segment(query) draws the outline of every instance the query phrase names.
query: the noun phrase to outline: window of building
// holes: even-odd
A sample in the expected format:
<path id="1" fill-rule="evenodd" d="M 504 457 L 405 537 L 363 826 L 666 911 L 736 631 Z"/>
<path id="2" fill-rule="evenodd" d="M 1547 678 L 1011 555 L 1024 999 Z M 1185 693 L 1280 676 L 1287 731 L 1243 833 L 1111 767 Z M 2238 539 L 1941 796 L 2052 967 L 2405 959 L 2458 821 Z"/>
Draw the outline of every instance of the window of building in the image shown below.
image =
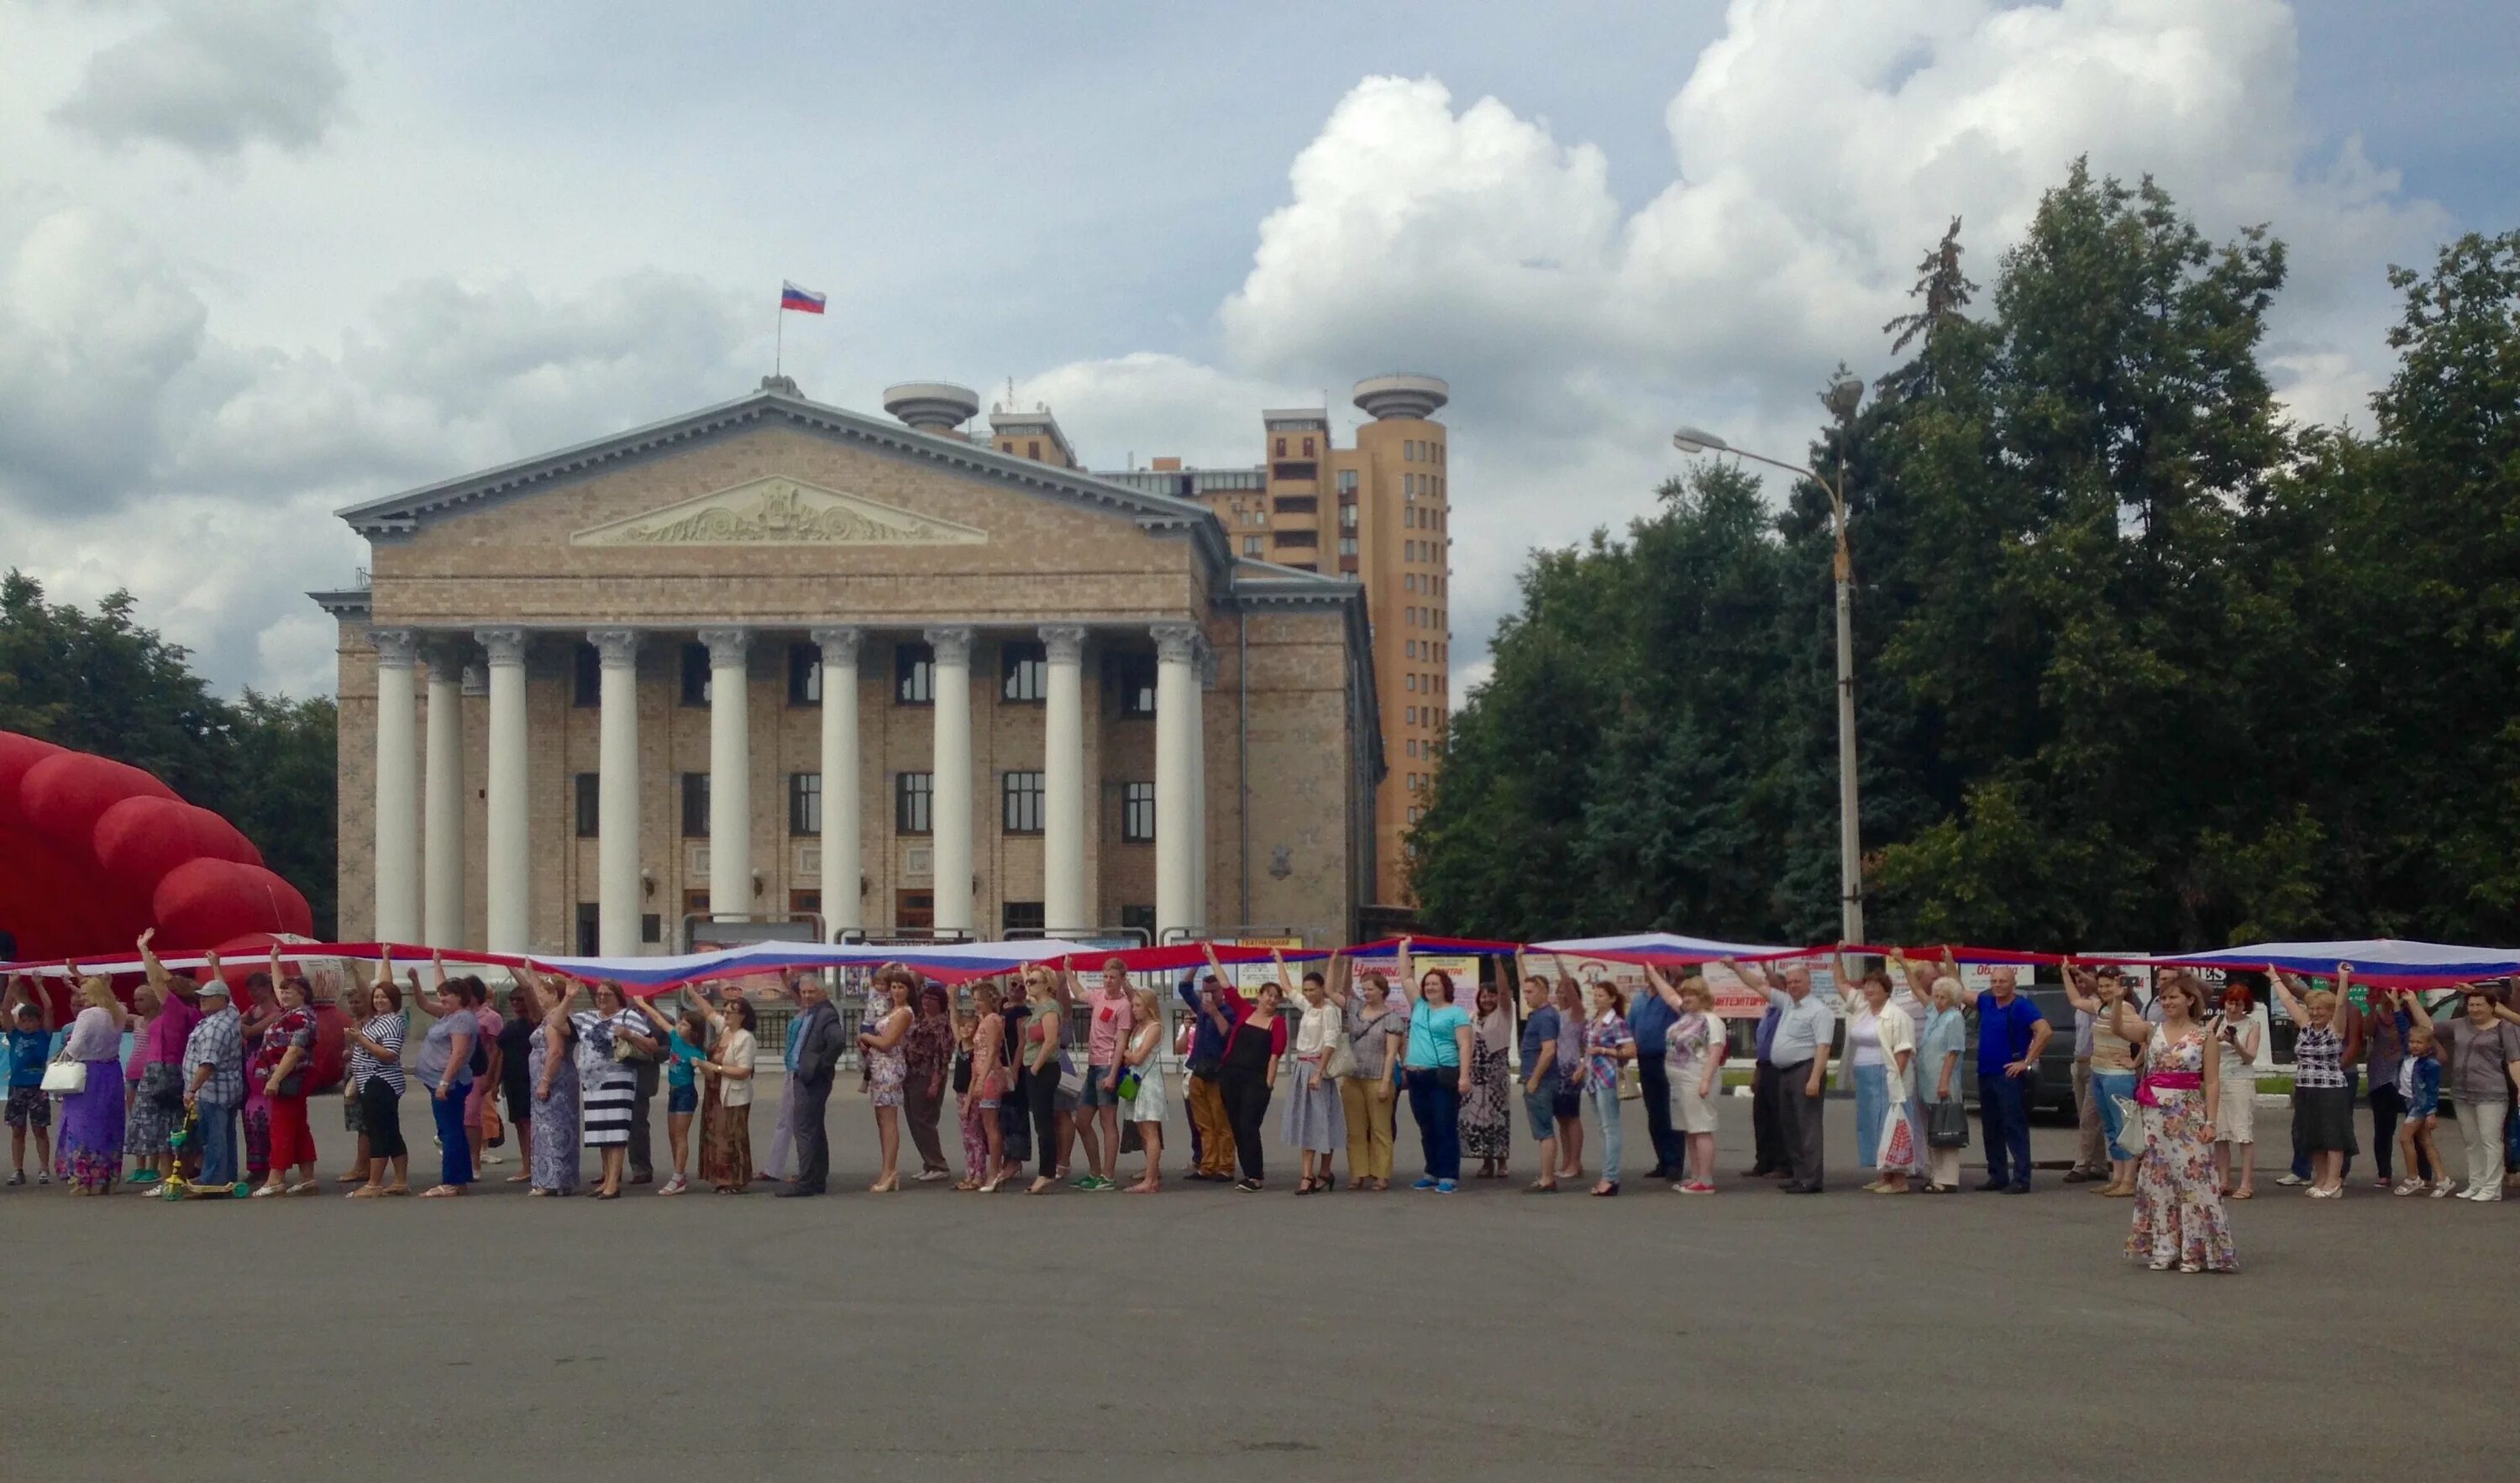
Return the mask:
<path id="1" fill-rule="evenodd" d="M 680 704 L 686 707 L 705 707 L 711 702 L 712 690 L 709 652 L 705 644 L 694 642 L 682 645 L 680 662 Z"/>
<path id="2" fill-rule="evenodd" d="M 904 835 L 923 835 L 931 832 L 932 773 L 905 773 L 895 774 L 895 832 Z"/>
<path id="3" fill-rule="evenodd" d="M 1417 725 L 1418 720 L 1418 707 L 1414 705 L 1406 706 L 1406 724 L 1413 726 Z"/>
<path id="4" fill-rule="evenodd" d="M 1274 439 L 1274 456 L 1278 458 L 1285 458 L 1287 451 L 1287 443 L 1284 437 L 1281 436 Z"/>
<path id="5" fill-rule="evenodd" d="M 1411 738 L 1408 742 L 1408 753 L 1413 759 L 1421 755 L 1419 739 Z"/>
<path id="6" fill-rule="evenodd" d="M 1410 672 L 1405 675 L 1405 684 L 1407 690 L 1414 693 L 1418 689 L 1418 675 L 1414 672 Z"/>
<path id="7" fill-rule="evenodd" d="M 594 957 L 601 951 L 601 925 L 600 903 L 581 902 L 576 904 L 575 919 L 576 952 L 580 957 Z"/>
<path id="8" fill-rule="evenodd" d="M 1147 843 L 1155 839 L 1155 789 L 1152 782 L 1130 782 L 1122 785 L 1122 807 L 1121 837 L 1124 842 Z"/>
<path id="9" fill-rule="evenodd" d="M 1312 549 L 1318 547 L 1318 532 L 1311 530 L 1281 530 L 1274 532 L 1275 545 L 1280 549 L 1297 548 Z"/>
<path id="10" fill-rule="evenodd" d="M 822 775 L 818 773 L 795 773 L 789 775 L 788 781 L 788 834 L 801 837 L 819 836 L 822 831 Z"/>
<path id="11" fill-rule="evenodd" d="M 1040 834 L 1044 827 L 1044 774 L 1040 772 L 1009 772 L 1004 775 L 1002 787 L 1004 831 L 1010 834 Z"/>
<path id="12" fill-rule="evenodd" d="M 819 704 L 822 697 L 822 658 L 820 646 L 808 642 L 788 644 L 787 656 L 788 703 L 792 706 Z"/>
<path id="13" fill-rule="evenodd" d="M 1289 481 L 1311 481 L 1316 479 L 1318 474 L 1318 464 L 1311 461 L 1292 460 L 1277 462 L 1272 469 L 1272 475 L 1275 479 Z"/>
<path id="14" fill-rule="evenodd" d="M 1317 514 L 1318 502 L 1316 496 L 1281 496 L 1275 501 L 1277 514 L 1290 516 L 1309 516 Z"/>
<path id="15" fill-rule="evenodd" d="M 1038 439 L 1028 440 L 1027 451 L 1027 457 L 1038 461 L 1041 457 L 1041 444 Z"/>
<path id="16" fill-rule="evenodd" d="M 1002 921 L 1003 935 L 1012 936 L 1018 934 L 1041 934 L 1046 928 L 1046 903 L 1039 901 L 1008 901 L 1002 905 Z"/>
<path id="17" fill-rule="evenodd" d="M 1047 698 L 1047 663 L 1046 645 L 1039 641 L 1011 641 L 1001 646 L 1002 698 L 1012 702 L 1042 702 Z"/>
<path id="18" fill-rule="evenodd" d="M 788 903 L 788 912 L 791 917 L 800 918 L 819 915 L 821 911 L 821 892 L 816 889 L 790 889 Z"/>
<path id="19" fill-rule="evenodd" d="M 1125 652 L 1111 656 L 1109 670 L 1111 688 L 1119 697 L 1119 715 L 1125 718 L 1148 718 L 1154 716 L 1158 666 L 1156 658 L 1152 653 Z"/>
<path id="20" fill-rule="evenodd" d="M 702 839 L 709 837 L 710 808 L 710 778 L 706 772 L 686 772 L 681 775 L 680 787 L 681 816 L 681 833 L 683 837 Z"/>
<path id="21" fill-rule="evenodd" d="M 1359 472 L 1351 469 L 1338 471 L 1336 482 L 1337 491 L 1343 498 L 1352 499 L 1358 493 L 1360 477 Z"/>
<path id="22" fill-rule="evenodd" d="M 1359 555 L 1359 540 L 1354 534 L 1340 537 L 1338 549 L 1341 556 L 1347 558 L 1353 558 Z"/>
<path id="23" fill-rule="evenodd" d="M 658 944 L 661 940 L 661 914 L 650 913 L 641 916 L 641 943 L 646 944 Z"/>
<path id="24" fill-rule="evenodd" d="M 1359 527 L 1359 507 L 1353 504 L 1346 504 L 1341 507 L 1339 513 L 1339 525 L 1344 529 L 1353 530 Z"/>
<path id="25" fill-rule="evenodd" d="M 595 773 L 576 773 L 573 779 L 573 793 L 575 836 L 581 838 L 598 837 L 600 829 L 600 775 Z"/>
<path id="26" fill-rule="evenodd" d="M 1418 656 L 1418 642 L 1415 640 L 1404 640 L 1404 655 L 1413 658 Z"/>
<path id="27" fill-rule="evenodd" d="M 1316 454 L 1315 437 L 1307 436 L 1302 439 L 1302 454 L 1307 457 L 1312 457 Z"/>
<path id="28" fill-rule="evenodd" d="M 1416 442 L 1412 440 L 1404 440 L 1404 460 L 1414 462 L 1416 458 Z"/>
<path id="29" fill-rule="evenodd" d="M 932 649 L 926 644 L 906 642 L 895 646 L 896 703 L 908 705 L 933 704 L 934 697 L 934 666 Z"/>
<path id="30" fill-rule="evenodd" d="M 572 706 L 579 708 L 596 708 L 601 704 L 601 661 L 599 652 L 592 643 L 581 642 L 572 647 Z"/>
<path id="31" fill-rule="evenodd" d="M 1266 509 L 1259 505 L 1254 505 L 1244 510 L 1244 523 L 1254 526 L 1267 526 L 1269 517 Z"/>
<path id="32" fill-rule="evenodd" d="M 1150 941 L 1155 928 L 1155 908 L 1149 904 L 1123 904 L 1119 909 L 1120 924 L 1124 930 L 1146 933 Z"/>
<path id="33" fill-rule="evenodd" d="M 1408 810 L 1408 822 L 1413 826 L 1419 823 L 1423 812 L 1421 808 L 1414 806 Z"/>
<path id="34" fill-rule="evenodd" d="M 1243 538 L 1242 553 L 1244 557 L 1258 559 L 1264 557 L 1265 545 L 1262 537 L 1254 535 L 1247 535 Z"/>

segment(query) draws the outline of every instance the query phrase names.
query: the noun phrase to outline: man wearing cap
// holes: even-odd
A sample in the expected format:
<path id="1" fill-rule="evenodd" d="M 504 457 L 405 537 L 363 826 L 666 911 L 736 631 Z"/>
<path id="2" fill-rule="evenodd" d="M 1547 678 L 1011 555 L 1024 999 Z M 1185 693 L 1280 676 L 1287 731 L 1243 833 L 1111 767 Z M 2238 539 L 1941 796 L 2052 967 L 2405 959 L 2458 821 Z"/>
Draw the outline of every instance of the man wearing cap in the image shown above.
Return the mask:
<path id="1" fill-rule="evenodd" d="M 1200 1181 L 1229 1182 L 1235 1178 L 1237 1146 L 1225 1108 L 1219 1075 L 1232 1019 L 1224 1007 L 1221 979 L 1212 971 L 1205 973 L 1195 988 L 1185 978 L 1177 992 L 1192 1015 L 1194 1025 L 1186 1080 L 1194 1146 L 1194 1166 L 1188 1178 Z"/>
<path id="2" fill-rule="evenodd" d="M 229 990 L 213 963 L 204 973 L 197 995 L 202 1016 L 187 1038 L 182 1057 L 186 1103 L 196 1120 L 200 1158 L 199 1177 L 192 1183 L 202 1196 L 226 1196 L 238 1183 L 237 1117 L 244 1096 L 244 1057 L 240 1018 L 232 1004 Z"/>

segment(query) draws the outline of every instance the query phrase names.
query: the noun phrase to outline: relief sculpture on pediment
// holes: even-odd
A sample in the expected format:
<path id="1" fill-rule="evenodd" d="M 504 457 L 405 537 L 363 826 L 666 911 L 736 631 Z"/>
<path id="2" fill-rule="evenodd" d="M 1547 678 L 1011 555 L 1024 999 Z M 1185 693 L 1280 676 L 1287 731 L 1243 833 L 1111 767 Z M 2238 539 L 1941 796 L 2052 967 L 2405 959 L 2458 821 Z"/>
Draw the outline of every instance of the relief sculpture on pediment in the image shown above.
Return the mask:
<path id="1" fill-rule="evenodd" d="M 602 546 L 764 545 L 937 545 L 985 543 L 985 533 L 971 527 L 784 478 L 768 478 L 722 490 L 659 511 L 582 531 L 572 537 L 572 544 Z"/>

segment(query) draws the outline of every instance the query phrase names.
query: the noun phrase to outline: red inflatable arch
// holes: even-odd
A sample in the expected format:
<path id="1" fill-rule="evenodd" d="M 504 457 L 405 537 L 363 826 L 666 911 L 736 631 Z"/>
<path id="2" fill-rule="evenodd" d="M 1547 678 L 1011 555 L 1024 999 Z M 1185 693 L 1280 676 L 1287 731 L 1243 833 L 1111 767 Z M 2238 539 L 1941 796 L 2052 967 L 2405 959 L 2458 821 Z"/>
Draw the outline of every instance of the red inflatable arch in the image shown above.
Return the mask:
<path id="1" fill-rule="evenodd" d="M 139 768 L 0 731 L 0 925 L 14 934 L 21 959 L 124 957 L 141 931 L 156 926 L 158 948 L 170 953 L 218 946 L 249 933 L 312 934 L 311 913 L 301 893 L 268 870 L 254 846 L 225 819 L 183 801 L 160 780 Z"/>

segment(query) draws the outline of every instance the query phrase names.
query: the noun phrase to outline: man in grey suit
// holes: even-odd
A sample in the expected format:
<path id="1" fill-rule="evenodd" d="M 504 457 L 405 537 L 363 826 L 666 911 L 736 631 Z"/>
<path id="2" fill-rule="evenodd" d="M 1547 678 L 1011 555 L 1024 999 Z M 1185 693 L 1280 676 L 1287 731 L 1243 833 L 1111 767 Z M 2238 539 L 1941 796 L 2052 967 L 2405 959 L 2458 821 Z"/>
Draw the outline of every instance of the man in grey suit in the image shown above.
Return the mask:
<path id="1" fill-rule="evenodd" d="M 788 1029 L 794 1047 L 790 1074 L 794 1092 L 791 1128 L 799 1168 L 794 1183 L 777 1192 L 781 1197 L 815 1195 L 825 1193 L 831 1157 L 825 1122 L 827 1105 L 838 1065 L 848 1046 L 839 1015 L 819 976 L 809 974 L 799 979 L 796 990 L 801 1011 Z"/>

